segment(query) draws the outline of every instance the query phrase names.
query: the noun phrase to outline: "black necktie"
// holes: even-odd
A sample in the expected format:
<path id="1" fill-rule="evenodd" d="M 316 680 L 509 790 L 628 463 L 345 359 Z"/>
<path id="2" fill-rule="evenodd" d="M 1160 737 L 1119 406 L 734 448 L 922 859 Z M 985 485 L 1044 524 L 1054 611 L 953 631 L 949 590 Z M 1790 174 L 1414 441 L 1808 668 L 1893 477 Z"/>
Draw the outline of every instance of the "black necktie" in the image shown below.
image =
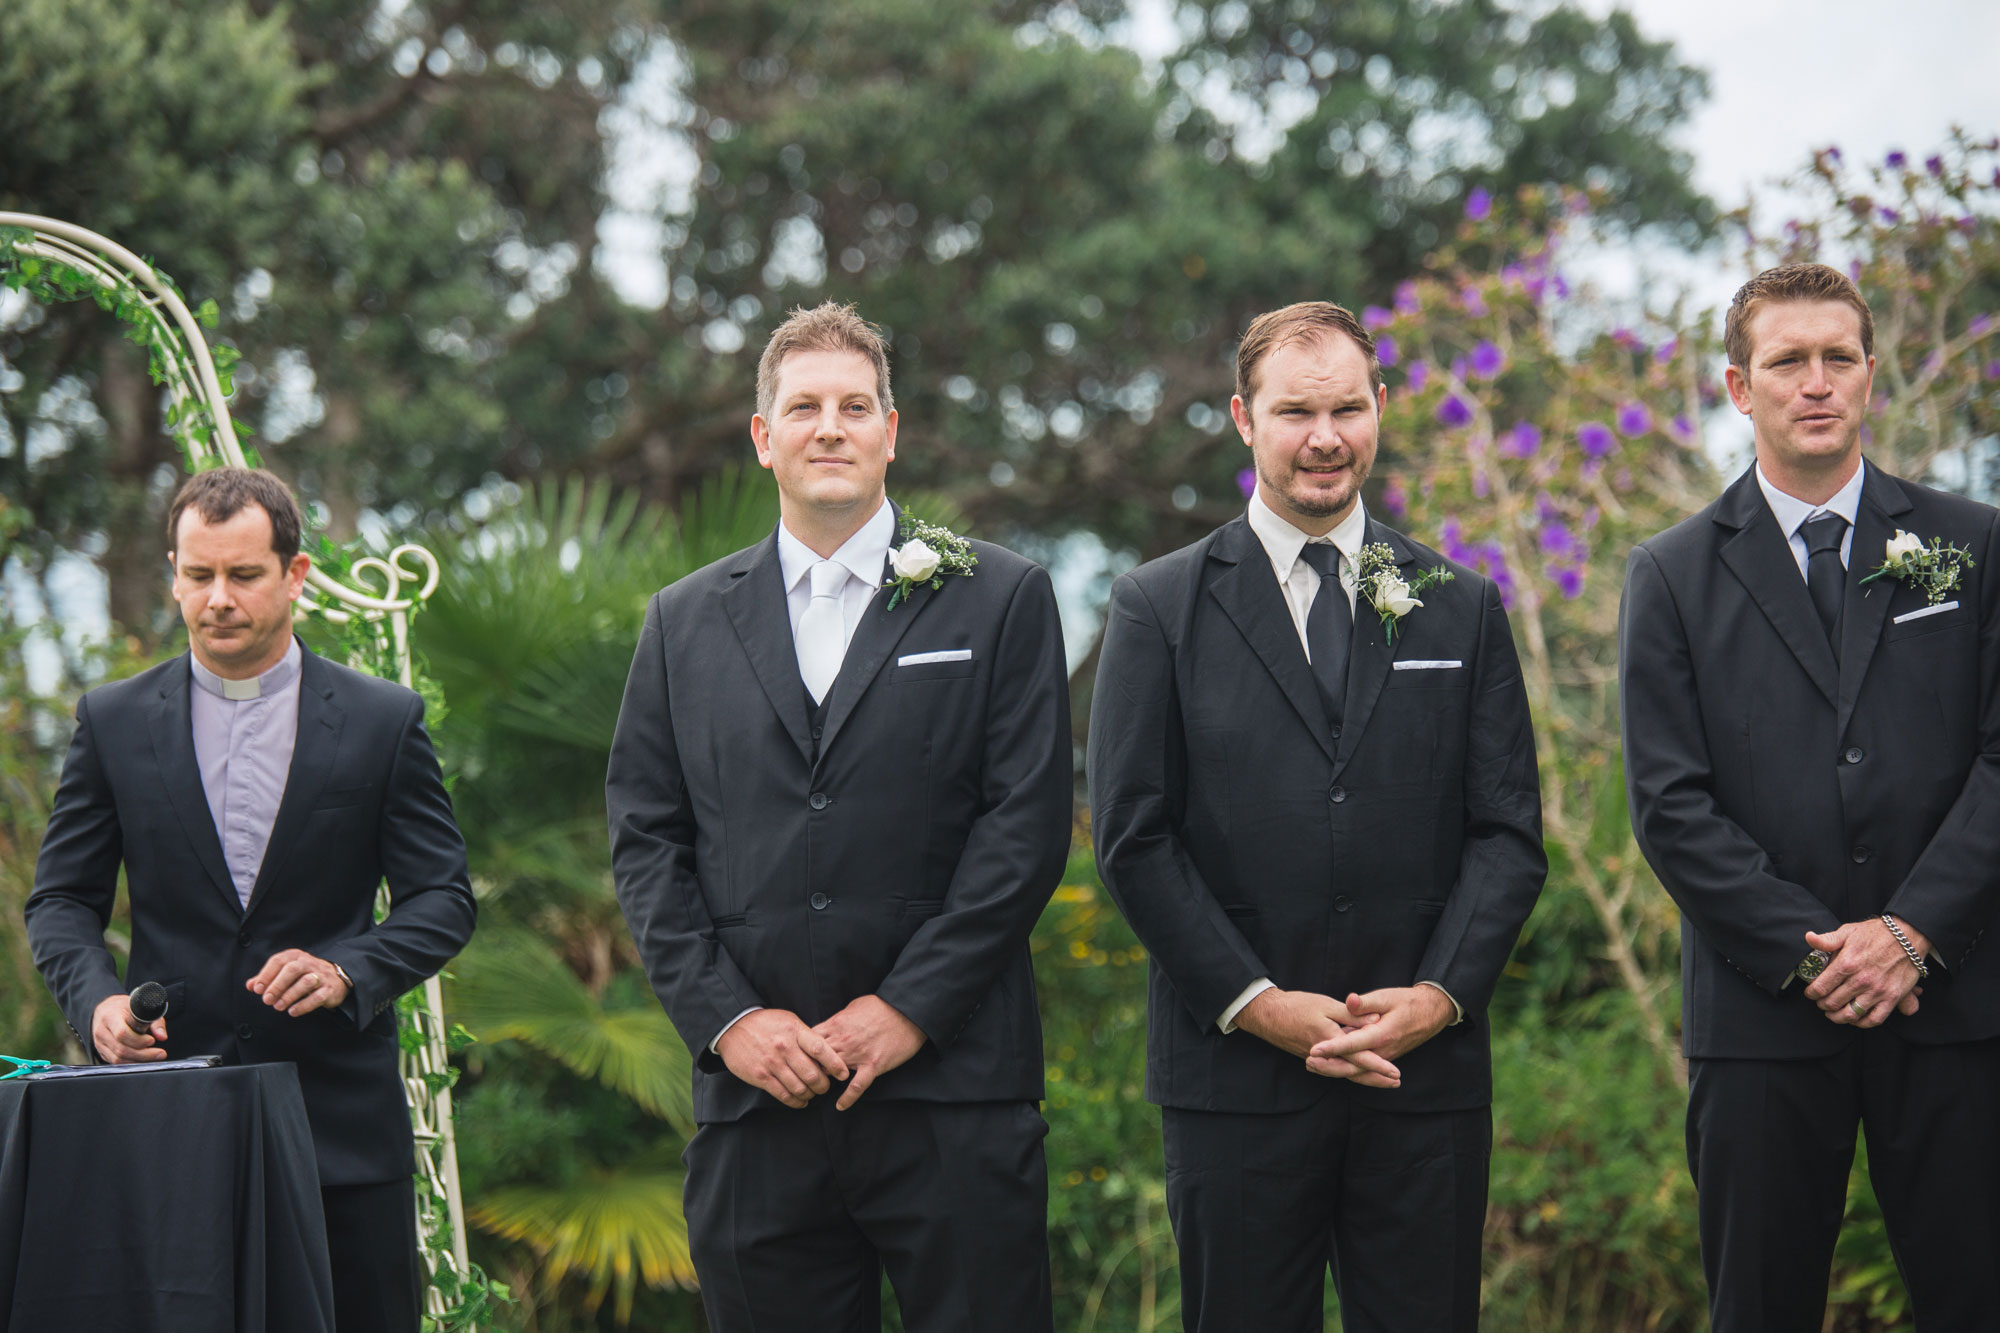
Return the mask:
<path id="1" fill-rule="evenodd" d="M 1320 576 L 1321 582 L 1310 607 L 1306 623 L 1306 636 L 1310 651 L 1311 667 L 1336 735 L 1344 718 L 1344 703 L 1353 628 L 1352 611 L 1339 578 L 1340 553 L 1336 545 L 1310 542 L 1302 548 L 1301 557 Z"/>
<path id="2" fill-rule="evenodd" d="M 1808 520 L 1799 527 L 1808 549 L 1807 580 L 1810 596 L 1837 658 L 1839 647 L 1839 628 L 1846 575 L 1840 556 L 1842 540 L 1849 522 L 1841 515 L 1828 513 Z"/>

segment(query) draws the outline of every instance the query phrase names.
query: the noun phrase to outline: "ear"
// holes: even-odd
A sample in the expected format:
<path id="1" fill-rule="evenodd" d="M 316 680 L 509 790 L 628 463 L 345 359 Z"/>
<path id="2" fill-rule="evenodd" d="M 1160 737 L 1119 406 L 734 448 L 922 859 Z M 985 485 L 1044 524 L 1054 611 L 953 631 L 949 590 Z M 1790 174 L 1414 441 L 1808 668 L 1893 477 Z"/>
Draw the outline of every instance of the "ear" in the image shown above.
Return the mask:
<path id="1" fill-rule="evenodd" d="M 1230 414 L 1246 447 L 1252 443 L 1252 420 L 1250 408 L 1241 395 L 1233 395 L 1230 404 Z"/>
<path id="2" fill-rule="evenodd" d="M 1748 375 L 1734 364 L 1729 364 L 1725 371 L 1725 381 L 1732 403 L 1741 414 L 1748 416 L 1751 412 L 1750 388 Z"/>
<path id="3" fill-rule="evenodd" d="M 895 461 L 895 446 L 898 423 L 898 413 L 892 408 L 886 415 L 885 419 L 886 429 L 886 461 Z"/>
<path id="4" fill-rule="evenodd" d="M 759 465 L 768 470 L 773 467 L 773 457 L 770 445 L 771 432 L 769 424 L 761 414 L 753 414 L 750 425 L 750 431 Z"/>
<path id="5" fill-rule="evenodd" d="M 1377 385 L 1376 394 L 1376 403 L 1378 420 L 1386 413 L 1387 397 L 1387 391 L 1386 382 Z"/>
<path id="6" fill-rule="evenodd" d="M 286 566 L 285 577 L 288 598 L 295 601 L 302 593 L 304 582 L 311 566 L 310 557 L 301 551 L 294 556 Z"/>

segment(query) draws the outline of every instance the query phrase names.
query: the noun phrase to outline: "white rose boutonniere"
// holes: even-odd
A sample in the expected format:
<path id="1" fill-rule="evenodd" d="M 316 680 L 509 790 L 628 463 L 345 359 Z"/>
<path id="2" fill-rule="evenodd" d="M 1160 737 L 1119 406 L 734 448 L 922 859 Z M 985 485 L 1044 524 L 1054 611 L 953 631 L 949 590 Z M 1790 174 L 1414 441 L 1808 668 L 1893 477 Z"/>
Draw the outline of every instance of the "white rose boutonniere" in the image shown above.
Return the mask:
<path id="1" fill-rule="evenodd" d="M 1886 543 L 1883 563 L 1861 579 L 1863 585 L 1888 576 L 1923 591 L 1929 605 L 1937 605 L 1959 587 L 1964 571 L 1977 564 L 1968 550 L 1943 543 L 1942 538 L 1932 538 L 1927 546 L 1918 535 L 1899 529 Z"/>
<path id="2" fill-rule="evenodd" d="M 893 589 L 884 609 L 892 611 L 919 586 L 941 587 L 943 575 L 971 576 L 978 559 L 965 539 L 940 526 L 923 522 L 905 514 L 898 525 L 897 544 L 890 552 L 890 575 L 883 586 Z"/>
<path id="3" fill-rule="evenodd" d="M 1358 592 L 1378 614 L 1385 631 L 1385 642 L 1393 645 L 1395 632 L 1401 619 L 1424 605 L 1418 594 L 1432 586 L 1454 580 L 1453 572 L 1440 566 L 1423 571 L 1413 582 L 1403 579 L 1397 564 L 1394 549 L 1386 543 L 1376 543 L 1362 547 L 1356 567 L 1356 587 Z"/>
<path id="4" fill-rule="evenodd" d="M 924 582 L 931 578 L 940 563 L 939 554 L 920 539 L 912 539 L 891 553 L 891 568 L 897 578 L 915 584 Z"/>

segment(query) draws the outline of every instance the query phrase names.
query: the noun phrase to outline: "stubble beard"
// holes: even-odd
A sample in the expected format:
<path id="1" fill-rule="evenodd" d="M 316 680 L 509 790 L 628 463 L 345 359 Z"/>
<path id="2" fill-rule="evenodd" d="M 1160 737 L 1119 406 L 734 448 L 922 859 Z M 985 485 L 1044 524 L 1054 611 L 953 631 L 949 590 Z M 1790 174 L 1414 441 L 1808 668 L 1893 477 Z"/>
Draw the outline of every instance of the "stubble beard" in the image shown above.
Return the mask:
<path id="1" fill-rule="evenodd" d="M 1279 498 L 1298 515 L 1315 519 L 1335 518 L 1347 512 L 1358 497 L 1362 485 L 1367 479 L 1370 471 L 1357 468 L 1354 456 L 1350 452 L 1346 461 L 1350 485 L 1337 501 L 1304 492 L 1302 487 L 1281 484 L 1279 479 L 1270 475 L 1261 461 L 1256 465 L 1259 483 L 1268 493 Z M 1291 469 L 1285 480 L 1289 481 L 1299 475 L 1295 469 Z"/>

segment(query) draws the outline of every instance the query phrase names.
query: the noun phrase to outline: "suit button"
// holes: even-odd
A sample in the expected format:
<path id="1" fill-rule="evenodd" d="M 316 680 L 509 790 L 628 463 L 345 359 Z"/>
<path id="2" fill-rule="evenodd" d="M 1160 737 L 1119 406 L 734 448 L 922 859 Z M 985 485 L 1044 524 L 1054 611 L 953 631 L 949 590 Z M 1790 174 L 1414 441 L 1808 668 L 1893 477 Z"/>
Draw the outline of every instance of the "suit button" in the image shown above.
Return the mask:
<path id="1" fill-rule="evenodd" d="M 240 948 L 249 948 L 251 941 L 250 933 L 246 930 L 240 931 L 237 937 L 237 942 Z"/>
<path id="2" fill-rule="evenodd" d="M 831 905 L 832 900 L 825 893 L 815 892 L 810 899 L 810 905 L 815 910 L 822 911 Z"/>
<path id="3" fill-rule="evenodd" d="M 1859 747 L 1850 747 L 1842 755 L 1844 762 L 1851 765 L 1860 763 L 1865 757 L 1865 752 Z"/>
<path id="4" fill-rule="evenodd" d="M 811 731 L 812 738 L 816 740 L 821 739 L 823 731 L 822 726 L 814 726 Z"/>
<path id="5" fill-rule="evenodd" d="M 809 806 L 815 810 L 822 810 L 830 804 L 830 799 L 824 792 L 813 792 L 809 798 Z"/>
<path id="6" fill-rule="evenodd" d="M 254 1037 L 254 1030 L 248 1023 L 243 1024 L 239 1024 L 236 1029 L 236 1034 L 239 1039 L 247 1041 Z"/>
<path id="7" fill-rule="evenodd" d="M 1342 803 L 1348 798 L 1348 794 L 1344 787 L 1339 785 L 1334 785 L 1329 791 L 1329 799 L 1336 804 Z"/>
<path id="8" fill-rule="evenodd" d="M 1338 742 L 1342 734 L 1342 728 L 1338 725 L 1334 725 L 1330 727 L 1330 737 L 1333 741 Z"/>
<path id="9" fill-rule="evenodd" d="M 1857 864 L 1864 864 L 1870 860 L 1873 854 L 1870 848 L 1864 845 L 1856 845 L 1851 854 L 1852 860 Z"/>
<path id="10" fill-rule="evenodd" d="M 1336 912 L 1346 912 L 1351 908 L 1352 904 L 1350 899 L 1344 895 L 1340 895 L 1333 899 L 1332 906 Z"/>

